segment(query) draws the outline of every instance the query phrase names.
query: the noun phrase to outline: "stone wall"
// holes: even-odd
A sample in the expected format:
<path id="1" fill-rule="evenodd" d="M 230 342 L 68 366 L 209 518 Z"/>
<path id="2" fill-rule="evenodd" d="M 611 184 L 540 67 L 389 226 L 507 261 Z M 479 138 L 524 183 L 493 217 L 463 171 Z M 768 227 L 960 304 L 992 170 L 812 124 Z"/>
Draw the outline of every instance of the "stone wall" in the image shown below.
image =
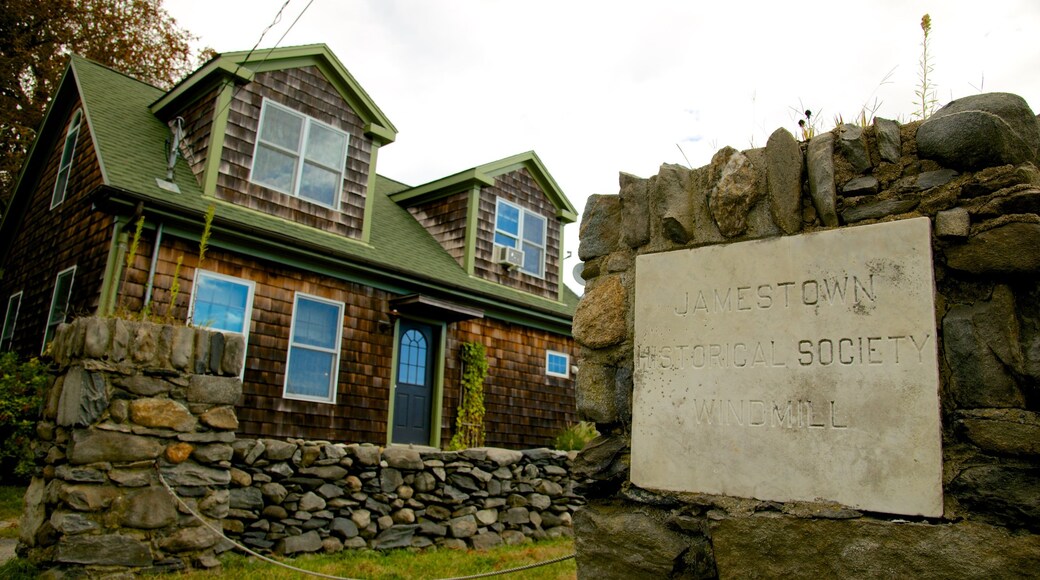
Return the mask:
<path id="1" fill-rule="evenodd" d="M 217 528 L 231 506 L 228 488 L 237 421 L 234 407 L 242 392 L 238 377 L 243 361 L 243 340 L 204 330 L 101 318 L 82 318 L 60 328 L 50 348 L 57 374 L 37 430 L 38 473 L 29 486 L 20 529 L 19 553 L 44 569 L 77 569 L 92 577 L 120 572 L 170 571 L 193 566 L 216 566 L 215 552 L 221 539 L 180 507 L 160 484 L 157 472 Z"/>
<path id="2" fill-rule="evenodd" d="M 867 128 L 846 124 L 803 143 L 779 128 L 762 149 L 718 151 L 709 166 L 693 169 L 668 164 L 647 180 L 622 173 L 619 194 L 590 197 L 582 220 L 579 256 L 585 263 L 586 292 L 574 320 L 574 336 L 583 347 L 577 394 L 580 418 L 596 422 L 601 435 L 575 459 L 575 475 L 594 479 L 586 494 L 589 505 L 574 516 L 579 570 L 581 578 L 631 576 L 688 578 L 801 576 L 846 577 L 903 576 L 937 577 L 1030 576 L 1040 567 L 1040 226 L 1040 122 L 1021 97 L 989 93 L 952 102 L 924 122 L 904 124 L 878 119 Z M 868 513 L 833 503 L 779 502 L 687 492 L 665 492 L 639 488 L 629 481 L 632 422 L 635 259 L 637 255 L 917 217 L 932 219 L 942 423 L 942 518 L 927 518 Z"/>
<path id="3" fill-rule="evenodd" d="M 521 451 L 487 448 L 450 452 L 396 446 L 381 448 L 373 445 L 244 439 L 235 441 L 229 511 L 223 525 L 229 536 L 256 550 L 285 554 L 365 548 L 376 549 L 442 547 L 481 549 L 503 544 L 516 544 L 536 539 L 572 535 L 572 513 L 585 502 L 574 493 L 575 483 L 569 475 L 572 453 L 538 449 Z"/>

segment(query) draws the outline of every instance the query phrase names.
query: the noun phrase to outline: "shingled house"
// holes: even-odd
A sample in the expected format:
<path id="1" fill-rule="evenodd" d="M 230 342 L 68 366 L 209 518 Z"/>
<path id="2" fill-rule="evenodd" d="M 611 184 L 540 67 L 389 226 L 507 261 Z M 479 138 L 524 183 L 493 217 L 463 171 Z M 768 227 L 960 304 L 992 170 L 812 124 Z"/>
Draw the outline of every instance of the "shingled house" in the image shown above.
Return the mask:
<path id="1" fill-rule="evenodd" d="M 31 149 L 0 231 L 0 295 L 3 320 L 0 348 L 34 356 L 43 352 L 58 325 L 72 316 L 146 311 L 245 337 L 244 395 L 239 408 L 240 435 L 441 446 L 452 434 L 460 393 L 460 344 L 472 340 L 486 345 L 490 370 L 485 387 L 487 444 L 509 447 L 545 445 L 575 417 L 571 321 L 578 298 L 562 283 L 562 229 L 577 218 L 573 207 L 534 152 L 520 154 L 413 187 L 377 174 L 378 151 L 394 141 L 398 131 L 324 44 L 218 55 L 167 92 L 73 56 Z M 206 212 L 214 210 L 207 253 L 200 265 L 198 253 Z M 143 231 L 129 270 L 123 266 L 139 216 L 144 216 Z"/>

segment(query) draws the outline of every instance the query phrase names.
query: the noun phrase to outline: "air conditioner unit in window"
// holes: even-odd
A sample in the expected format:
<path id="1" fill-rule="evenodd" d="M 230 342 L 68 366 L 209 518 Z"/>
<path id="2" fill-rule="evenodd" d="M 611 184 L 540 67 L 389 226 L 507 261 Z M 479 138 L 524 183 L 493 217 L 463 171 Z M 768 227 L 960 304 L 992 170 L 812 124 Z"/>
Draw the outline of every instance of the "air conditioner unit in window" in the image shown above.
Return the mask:
<path id="1" fill-rule="evenodd" d="M 509 267 L 511 269 L 522 266 L 524 257 L 524 252 L 519 249 L 503 246 L 495 246 L 494 261 L 499 264 Z"/>

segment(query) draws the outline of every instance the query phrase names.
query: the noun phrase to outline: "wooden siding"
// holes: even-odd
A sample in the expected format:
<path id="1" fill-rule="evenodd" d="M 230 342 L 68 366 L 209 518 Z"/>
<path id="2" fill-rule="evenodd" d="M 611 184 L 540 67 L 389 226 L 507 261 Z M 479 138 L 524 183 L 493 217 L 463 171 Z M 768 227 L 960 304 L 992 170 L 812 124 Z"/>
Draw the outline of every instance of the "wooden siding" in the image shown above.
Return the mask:
<path id="1" fill-rule="evenodd" d="M 394 295 L 368 286 L 337 280 L 212 249 L 207 254 L 203 269 L 254 281 L 255 290 L 244 380 L 244 397 L 239 407 L 240 435 L 250 437 L 294 437 L 335 441 L 385 443 L 391 390 L 390 376 L 394 344 L 392 328 L 380 321 L 387 321 L 388 301 Z M 483 319 L 447 325 L 441 442 L 447 443 L 452 436 L 460 387 L 459 350 L 462 341 L 480 341 L 487 347 L 491 367 L 486 385 L 488 444 L 517 448 L 548 445 L 563 428 L 576 421 L 574 380 L 545 375 L 545 349 L 569 353 L 573 364 L 578 353 L 571 338 L 490 319 Z M 298 291 L 345 303 L 336 404 L 326 404 L 285 399 L 282 395 L 294 294 Z M 186 320 L 197 258 L 197 245 L 169 237 L 162 243 L 151 312 L 162 317 L 167 311 L 176 258 L 183 256 L 180 293 L 172 313 L 174 320 Z M 138 308 L 143 294 L 152 237 L 145 241 L 125 289 L 134 296 L 121 302 Z"/>
<path id="2" fill-rule="evenodd" d="M 475 274 L 479 277 L 554 300 L 559 298 L 560 242 L 560 223 L 556 216 L 556 210 L 525 167 L 513 172 L 497 176 L 495 186 L 483 187 L 480 196 L 479 218 L 475 264 Z M 496 199 L 500 197 L 546 218 L 546 257 L 544 279 L 533 276 L 516 269 L 511 271 L 493 262 L 493 246 Z"/>
<path id="3" fill-rule="evenodd" d="M 361 238 L 373 140 L 364 135 L 364 122 L 347 104 L 336 90 L 314 66 L 256 74 L 254 80 L 235 92 L 231 104 L 218 178 L 216 195 L 221 199 L 299 223 L 354 238 Z M 270 99 L 306 115 L 345 131 L 350 135 L 346 166 L 339 207 L 332 209 L 286 194 L 251 183 L 249 177 L 264 97 Z"/>
<path id="4" fill-rule="evenodd" d="M 180 115 L 184 120 L 184 138 L 181 144 L 181 154 L 188 162 L 196 178 L 201 183 L 205 167 L 210 139 L 214 118 L 216 100 L 220 92 L 219 86 L 201 99 L 182 111 Z"/>
<path id="5" fill-rule="evenodd" d="M 554 438 L 569 425 L 577 421 L 574 374 L 570 378 L 554 377 L 546 374 L 546 350 L 568 353 L 572 365 L 577 364 L 578 350 L 572 338 L 514 324 L 488 319 L 481 319 L 459 323 L 450 327 L 446 355 L 444 413 L 442 440 L 447 442 L 454 433 L 456 410 L 459 404 L 461 377 L 459 353 L 462 342 L 478 342 L 484 345 L 488 353 L 489 373 L 485 385 L 485 424 L 487 445 L 515 449 L 553 445 Z"/>
<path id="6" fill-rule="evenodd" d="M 407 208 L 413 216 L 421 224 L 462 267 L 465 263 L 465 246 L 467 211 L 469 198 L 469 191 L 464 191 L 417 206 Z"/>
<path id="7" fill-rule="evenodd" d="M 38 356 L 41 348 L 57 273 L 71 266 L 76 266 L 70 303 L 70 314 L 74 316 L 96 313 L 100 290 L 110 244 L 113 220 L 108 216 L 93 209 L 87 195 L 103 182 L 86 117 L 81 122 L 64 202 L 52 209 L 50 205 L 65 138 L 72 115 L 68 114 L 54 143 L 46 144 L 48 158 L 36 184 L 23 220 L 13 240 L 0 283 L 1 308 L 5 311 L 9 296 L 19 291 L 23 293 L 15 329 L 13 349 L 23 356 Z M 77 102 L 72 113 L 81 105 Z"/>

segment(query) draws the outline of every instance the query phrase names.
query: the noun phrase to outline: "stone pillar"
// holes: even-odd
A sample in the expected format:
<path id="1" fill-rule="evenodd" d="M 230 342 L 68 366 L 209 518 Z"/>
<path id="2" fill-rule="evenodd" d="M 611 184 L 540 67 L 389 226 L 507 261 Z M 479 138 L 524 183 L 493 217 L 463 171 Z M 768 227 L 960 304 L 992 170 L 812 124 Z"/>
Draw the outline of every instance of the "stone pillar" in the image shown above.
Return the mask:
<path id="1" fill-rule="evenodd" d="M 241 395 L 240 374 L 244 356 L 244 339 L 202 329 L 107 318 L 81 318 L 60 328 L 51 347 L 57 377 L 46 399 L 43 417 L 38 426 L 37 471 L 29 487 L 21 524 L 19 553 L 46 569 L 80 568 L 91 575 L 123 569 L 134 573 L 216 566 L 221 539 L 179 505 L 160 483 L 159 472 L 176 493 L 219 530 L 229 508 L 230 461 L 238 423 L 234 407 Z"/>

